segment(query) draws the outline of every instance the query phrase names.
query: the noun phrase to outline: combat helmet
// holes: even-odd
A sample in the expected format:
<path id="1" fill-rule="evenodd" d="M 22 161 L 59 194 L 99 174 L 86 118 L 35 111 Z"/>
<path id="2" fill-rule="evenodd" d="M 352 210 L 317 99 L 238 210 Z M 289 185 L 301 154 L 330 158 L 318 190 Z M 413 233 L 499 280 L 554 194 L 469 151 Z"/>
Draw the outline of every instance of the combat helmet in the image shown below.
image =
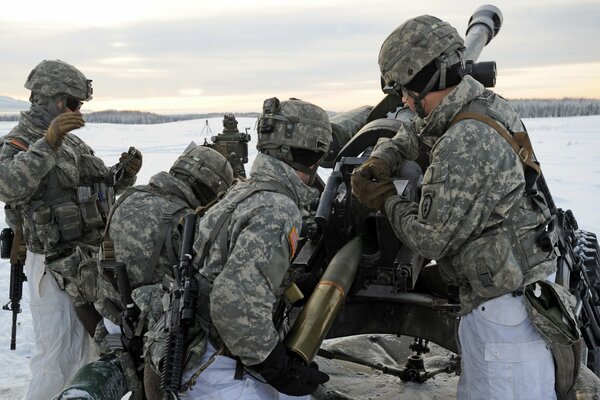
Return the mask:
<path id="1" fill-rule="evenodd" d="M 328 115 L 324 110 L 313 104 L 294 98 L 281 102 L 275 97 L 266 100 L 263 104 L 263 112 L 258 121 L 258 133 L 257 148 L 260 152 L 276 158 L 286 163 L 295 169 L 314 176 L 316 168 L 311 170 L 310 166 L 320 163 L 327 155 L 332 138 L 332 131 Z"/>
<path id="2" fill-rule="evenodd" d="M 44 60 L 35 67 L 30 73 L 25 83 L 24 87 L 35 93 L 39 93 L 46 96 L 51 97 L 61 94 L 83 101 L 91 100 L 93 92 L 91 82 L 83 73 L 73 66 L 61 60 Z"/>
<path id="3" fill-rule="evenodd" d="M 385 84 L 399 93 L 401 88 L 410 84 L 420 72 L 427 68 L 431 72 L 425 75 L 425 82 L 418 90 L 420 94 L 415 103 L 418 112 L 421 105 L 420 100 L 432 90 L 442 90 L 456 82 L 452 81 L 449 85 L 447 74 L 450 68 L 459 66 L 463 63 L 464 42 L 454 27 L 448 23 L 430 15 L 424 15 L 409 20 L 398 27 L 386 38 L 381 47 L 378 58 L 382 79 Z M 437 87 L 433 87 L 437 82 Z"/>
<path id="4" fill-rule="evenodd" d="M 206 146 L 198 145 L 194 147 L 186 149 L 183 154 L 178 157 L 168 173 L 187 183 L 192 189 L 196 197 L 205 205 L 214 199 L 218 193 L 226 191 L 231 186 L 233 179 L 233 169 L 227 160 L 217 151 Z"/>

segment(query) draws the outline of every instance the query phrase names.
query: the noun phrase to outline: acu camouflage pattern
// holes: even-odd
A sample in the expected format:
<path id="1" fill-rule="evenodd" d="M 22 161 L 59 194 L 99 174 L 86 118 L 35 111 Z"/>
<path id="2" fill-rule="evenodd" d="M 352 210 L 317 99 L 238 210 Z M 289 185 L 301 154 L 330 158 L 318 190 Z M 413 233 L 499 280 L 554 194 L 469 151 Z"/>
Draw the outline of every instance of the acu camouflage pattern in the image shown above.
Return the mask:
<path id="1" fill-rule="evenodd" d="M 461 61 L 464 44 L 463 40 L 455 29 L 448 23 L 430 15 L 424 15 L 409 20 L 402 24 L 388 36 L 381 47 L 378 60 L 382 76 L 386 84 L 393 82 L 403 85 L 409 83 L 420 70 L 444 53 L 446 66 L 451 66 Z"/>
<path id="2" fill-rule="evenodd" d="M 65 94 L 83 101 L 91 100 L 92 94 L 91 80 L 88 80 L 83 73 L 73 66 L 61 60 L 44 60 L 35 67 L 30 73 L 24 86 L 33 92 L 40 93 L 46 96 L 51 97 L 60 94 Z"/>
<path id="3" fill-rule="evenodd" d="M 199 184 L 207 187 L 212 191 L 215 196 L 221 192 L 225 192 L 231 184 L 233 179 L 233 170 L 227 159 L 214 149 L 204 146 L 197 146 L 184 152 L 175 162 L 170 170 L 170 174 L 177 173 L 188 177 L 186 182 L 192 189 Z M 200 186 L 197 192 L 203 192 Z"/>
<path id="4" fill-rule="evenodd" d="M 134 192 L 116 204 L 110 221 L 108 232 L 114 246 L 115 260 L 125 263 L 131 290 L 161 282 L 165 276 L 172 276 L 172 263 L 168 257 L 166 245 L 169 241 L 165 238 L 154 270 L 148 271 L 152 254 L 160 241 L 159 237 L 164 217 L 169 224 L 168 234 L 171 238 L 172 249 L 177 259 L 180 246 L 178 223 L 183 216 L 193 211 L 202 204 L 194 195 L 188 184 L 165 172 L 160 172 L 150 178 L 149 185 L 159 189 L 155 191 L 144 191 L 148 186 L 144 185 L 127 189 Z M 120 314 L 115 314 L 113 309 L 124 310 L 119 293 L 115 286 L 114 280 L 100 267 L 97 290 L 97 299 L 95 306 L 99 313 L 116 324 L 121 325 Z M 142 294 L 138 299 L 143 301 L 150 300 L 149 304 L 138 304 L 141 310 L 149 312 L 157 307 L 152 302 L 160 300 L 160 292 L 152 292 L 157 298 L 153 300 Z"/>
<path id="5" fill-rule="evenodd" d="M 522 164 L 506 140 L 485 123 L 473 120 L 464 120 L 447 129 L 452 120 L 466 104 L 484 95 L 483 85 L 466 75 L 460 84 L 446 96 L 425 120 L 417 118 L 411 123 L 405 123 L 392 140 L 379 142 L 372 155 L 385 159 L 393 158 L 399 153 L 410 157 L 414 156 L 414 145 L 425 138 L 435 140 L 430 156 L 431 163 L 424 176 L 420 204 L 410 202 L 398 195 L 386 199 L 385 210 L 397 235 L 403 242 L 428 259 L 437 260 L 443 277 L 450 284 L 458 285 L 460 289 L 461 313 L 465 314 L 487 299 L 485 294 L 474 290 L 461 263 L 461 254 L 470 243 L 482 236 L 483 232 L 509 235 L 512 252 L 524 273 L 521 286 L 543 279 L 557 269 L 553 255 L 544 253 L 534 240 L 535 230 L 544 223 L 544 217 L 529 198 L 523 196 L 525 183 Z M 486 90 L 487 110 L 488 115 L 513 131 L 524 130 L 520 120 L 508 101 Z M 409 144 L 408 149 L 391 150 L 395 144 Z M 507 277 L 515 281 L 520 277 Z"/>
<path id="6" fill-rule="evenodd" d="M 94 255 L 102 237 L 103 223 L 97 219 L 95 224 L 87 225 L 81 217 L 81 209 L 86 205 L 77 203 L 77 186 L 89 186 L 96 182 L 105 182 L 109 171 L 102 160 L 94 155 L 93 151 L 83 140 L 71 133 L 67 134 L 59 150 L 55 152 L 43 138 L 45 131 L 37 126 L 36 122 L 28 112 L 22 112 L 18 124 L 8 135 L 0 139 L 0 200 L 11 206 L 7 211 L 7 221 L 11 227 L 22 220 L 25 240 L 29 250 L 55 258 L 49 265 L 49 270 L 57 280 L 58 285 L 73 297 L 76 304 L 84 300 L 80 294 L 83 290 L 80 280 L 82 275 L 89 276 L 89 268 L 80 269 L 75 263 L 86 260 Z M 80 231 L 78 236 L 67 237 L 57 219 L 61 208 L 73 211 L 71 227 L 76 226 L 75 232 Z M 123 179 L 117 183 L 115 190 L 119 191 L 135 182 L 134 177 Z M 15 145 L 14 139 L 28 146 L 27 152 Z M 62 251 L 66 251 L 68 256 L 61 257 Z"/>
<path id="7" fill-rule="evenodd" d="M 294 148 L 303 149 L 319 153 L 327 154 L 332 138 L 332 130 L 327 112 L 315 105 L 298 99 L 292 99 L 280 102 L 279 111 L 275 113 L 263 113 L 258 122 L 258 132 L 257 149 L 261 152 L 285 161 L 293 161 L 290 149 Z M 270 133 L 261 133 L 260 125 L 272 119 L 275 129 Z"/>
<path id="8" fill-rule="evenodd" d="M 292 168 L 283 162 L 264 154 L 258 154 L 252 166 L 251 175 L 256 181 L 275 182 L 277 191 L 259 191 L 241 201 L 233 211 L 229 225 L 224 227 L 214 242 L 209 244 L 210 249 L 203 265 L 197 265 L 200 257 L 193 259 L 201 277 L 212 284 L 210 295 L 210 318 L 218 336 L 231 355 L 239 357 L 245 365 L 254 365 L 264 361 L 281 338 L 273 321 L 276 304 L 284 299 L 284 291 L 290 284 L 288 271 L 292 254 L 289 236 L 293 229 L 300 233 L 302 219 L 300 209 L 317 197 L 318 192 L 303 183 Z M 251 188 L 251 182 L 240 182 L 229 190 L 226 196 L 206 214 L 200 223 L 194 250 L 199 252 L 202 238 L 208 238 L 220 215 L 238 199 L 243 198 Z M 226 245 L 226 259 L 221 259 L 222 244 Z"/>
<path id="9" fill-rule="evenodd" d="M 62 145 L 57 151 L 52 150 L 44 138 L 45 130 L 38 127 L 27 112 L 23 112 L 16 127 L 7 135 L 1 138 L 0 161 L 0 200 L 11 206 L 11 214 L 7 219 L 11 221 L 23 220 L 23 231 L 28 249 L 37 253 L 48 254 L 74 247 L 78 244 L 99 245 L 103 226 L 86 226 L 83 220 L 79 222 L 82 226 L 81 236 L 67 239 L 59 228 L 55 213 L 57 207 L 66 204 L 72 204 L 73 209 L 83 205 L 77 204 L 77 186 L 89 186 L 97 182 L 107 182 L 108 169 L 104 163 L 83 140 L 70 132 L 66 135 Z M 116 184 L 115 190 L 119 191 L 135 182 L 134 177 L 123 179 Z M 29 146 L 27 151 L 20 149 L 11 142 L 15 139 Z"/>

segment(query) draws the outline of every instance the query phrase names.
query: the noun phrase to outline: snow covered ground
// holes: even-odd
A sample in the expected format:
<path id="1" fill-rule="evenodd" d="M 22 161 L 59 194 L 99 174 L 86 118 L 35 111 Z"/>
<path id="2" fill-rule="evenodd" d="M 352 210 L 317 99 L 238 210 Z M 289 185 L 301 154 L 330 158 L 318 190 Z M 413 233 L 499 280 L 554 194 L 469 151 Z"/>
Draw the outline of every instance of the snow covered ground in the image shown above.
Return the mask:
<path id="1" fill-rule="evenodd" d="M 537 156 L 540 161 L 549 186 L 558 207 L 573 210 L 581 228 L 600 234 L 600 214 L 598 210 L 600 199 L 600 116 L 583 117 L 528 119 L 524 121 L 530 133 Z M 193 120 L 157 125 L 88 124 L 76 133 L 96 150 L 97 154 L 109 165 L 116 163 L 121 153 L 133 145 L 143 153 L 144 163 L 138 178 L 138 184 L 147 183 L 150 176 L 161 170 L 168 170 L 171 164 L 193 139 L 199 145 L 206 139 L 210 142 L 208 135 L 201 135 L 206 120 Z M 9 351 L 10 337 L 11 313 L 0 310 L 0 399 L 20 399 L 24 394 L 29 376 L 28 361 L 34 350 L 32 325 L 28 307 L 28 292 L 25 284 L 22 305 L 23 311 L 19 316 L 17 336 L 17 350 Z M 10 270 L 8 260 L 0 260 L 0 300 L 3 304 L 7 302 Z M 249 126 L 252 139 L 249 149 L 249 167 L 256 154 L 255 119 L 240 118 L 238 128 L 242 131 Z M 214 135 L 222 130 L 221 118 L 207 119 Z M 0 136 L 5 134 L 16 124 L 12 122 L 0 122 Z M 3 209 L 0 207 L 0 229 L 5 227 Z M 328 175 L 329 171 L 324 169 L 322 176 Z M 365 372 L 348 369 L 360 374 Z M 384 396 L 378 398 L 393 398 Z M 379 388 L 383 387 L 380 381 Z"/>

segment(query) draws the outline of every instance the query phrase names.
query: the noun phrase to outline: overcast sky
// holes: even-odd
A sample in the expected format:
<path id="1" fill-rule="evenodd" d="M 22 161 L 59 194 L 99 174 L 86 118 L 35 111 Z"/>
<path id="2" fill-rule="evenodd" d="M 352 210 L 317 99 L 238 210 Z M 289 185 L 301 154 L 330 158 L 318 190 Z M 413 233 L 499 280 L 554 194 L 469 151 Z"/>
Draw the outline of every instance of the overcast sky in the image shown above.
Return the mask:
<path id="1" fill-rule="evenodd" d="M 92 111 L 110 108 L 168 112 L 259 111 L 264 98 L 275 96 L 281 98 L 298 97 L 334 111 L 342 111 L 365 104 L 376 104 L 381 97 L 377 57 L 381 44 L 389 33 L 408 18 L 423 14 L 435 15 L 449 22 L 464 36 L 469 16 L 483 1 L 409 0 L 314 0 L 292 1 L 251 0 L 75 1 L 4 1 L 0 13 L 0 53 L 3 57 L 0 78 L 0 94 L 24 100 L 30 95 L 22 86 L 30 70 L 43 59 L 61 59 L 76 66 L 93 81 L 94 99 L 83 107 Z M 479 61 L 496 60 L 498 68 L 497 92 L 509 98 L 538 97 L 550 98 L 575 97 L 600 98 L 600 0 L 506 0 L 493 3 L 503 12 L 504 23 L 497 37 L 484 50 Z"/>

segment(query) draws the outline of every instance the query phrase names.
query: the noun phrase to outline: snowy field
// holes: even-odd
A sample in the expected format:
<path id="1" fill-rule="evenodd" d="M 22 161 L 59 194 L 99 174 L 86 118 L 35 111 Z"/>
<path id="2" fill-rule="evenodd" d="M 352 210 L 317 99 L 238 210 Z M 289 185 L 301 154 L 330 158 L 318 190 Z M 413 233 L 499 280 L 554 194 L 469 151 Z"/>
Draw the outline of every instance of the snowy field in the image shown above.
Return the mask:
<path id="1" fill-rule="evenodd" d="M 600 234 L 600 213 L 597 209 L 600 199 L 600 116 L 585 117 L 528 119 L 524 121 L 530 133 L 537 156 L 540 161 L 549 186 L 558 207 L 573 210 L 581 228 Z M 137 183 L 142 184 L 147 183 L 149 177 L 161 170 L 168 170 L 170 166 L 192 140 L 201 145 L 206 138 L 210 143 L 210 136 L 201 134 L 206 120 L 193 120 L 173 123 L 154 125 L 135 125 L 89 124 L 76 133 L 85 140 L 108 165 L 116 163 L 121 153 L 133 145 L 143 153 L 144 161 Z M 34 350 L 32 325 L 28 307 L 28 292 L 25 284 L 22 305 L 23 311 L 19 316 L 16 351 L 9 351 L 10 338 L 11 312 L 0 311 L 0 399 L 19 399 L 23 397 L 29 376 L 28 361 Z M 8 298 L 10 268 L 7 260 L 0 260 L 0 299 L 4 305 Z M 246 165 L 247 172 L 256 154 L 255 119 L 240 118 L 238 128 L 242 131 L 247 127 L 251 128 L 248 132 L 253 136 L 249 151 L 250 163 Z M 214 135 L 222 130 L 221 118 L 207 120 Z M 0 122 L 0 136 L 4 135 L 14 126 L 15 122 Z M 3 209 L 0 207 L 0 229 L 5 227 Z M 328 175 L 329 171 L 324 169 L 322 176 Z"/>

